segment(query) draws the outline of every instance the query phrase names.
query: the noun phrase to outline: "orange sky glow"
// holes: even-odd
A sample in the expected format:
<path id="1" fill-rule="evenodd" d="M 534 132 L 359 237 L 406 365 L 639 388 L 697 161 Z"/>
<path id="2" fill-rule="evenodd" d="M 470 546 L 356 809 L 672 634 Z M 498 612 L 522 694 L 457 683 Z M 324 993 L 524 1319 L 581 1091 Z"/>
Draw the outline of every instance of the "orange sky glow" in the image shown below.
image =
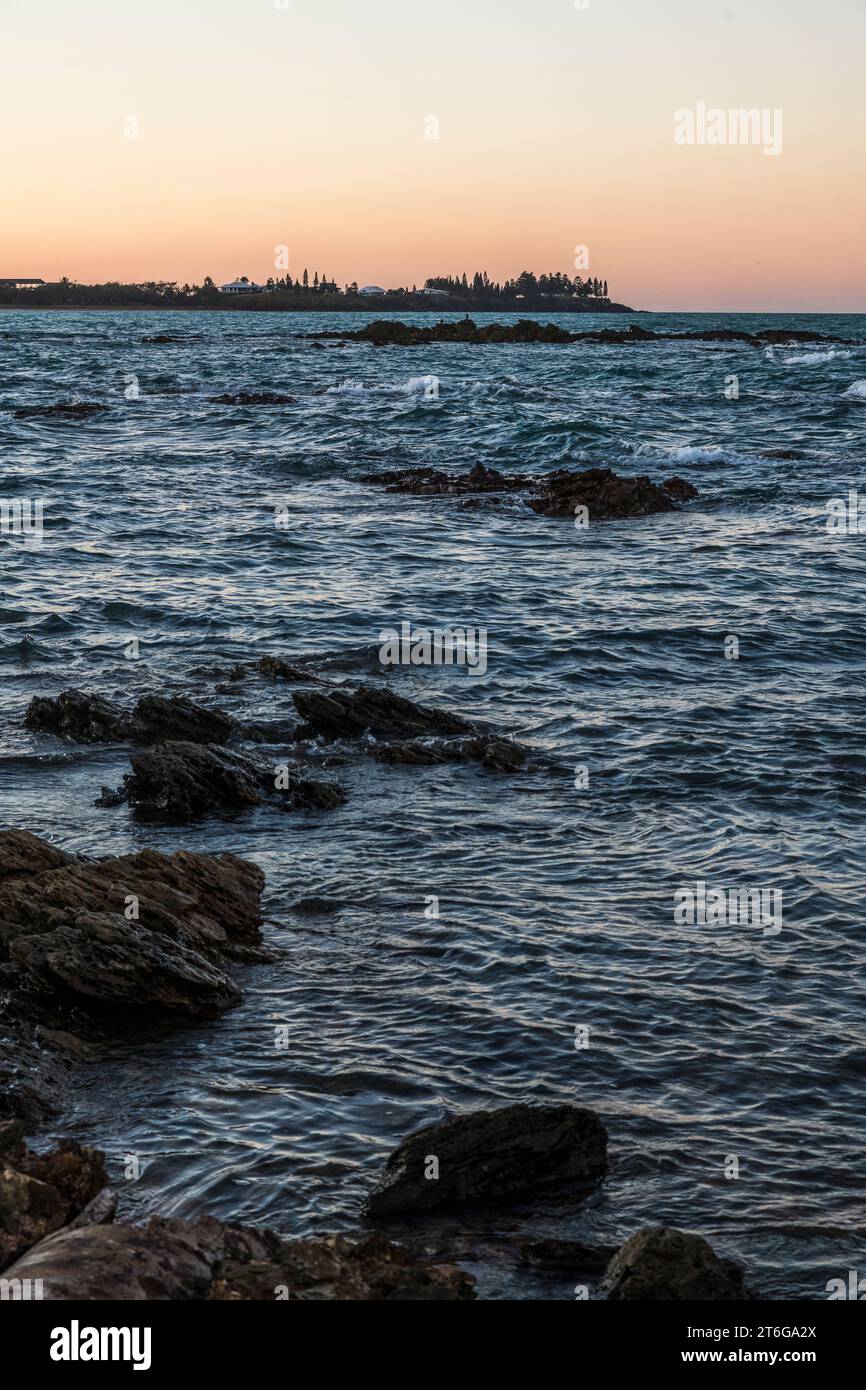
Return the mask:
<path id="1" fill-rule="evenodd" d="M 496 280 L 530 269 L 575 272 L 575 247 L 589 247 L 589 273 L 608 280 L 612 297 L 642 309 L 866 311 L 866 122 L 862 92 L 866 5 L 862 0 L 661 0 L 533 0 L 441 0 L 434 6 L 403 0 L 131 0 L 0 0 L 0 149 L 3 171 L 0 274 L 101 281 L 268 279 L 280 246 L 288 245 L 292 276 L 317 271 L 340 282 L 421 285 L 427 276 L 485 270 Z M 712 108 L 757 108 L 782 112 L 782 152 L 767 156 L 760 144 L 677 144 L 674 113 L 702 101 Z"/>

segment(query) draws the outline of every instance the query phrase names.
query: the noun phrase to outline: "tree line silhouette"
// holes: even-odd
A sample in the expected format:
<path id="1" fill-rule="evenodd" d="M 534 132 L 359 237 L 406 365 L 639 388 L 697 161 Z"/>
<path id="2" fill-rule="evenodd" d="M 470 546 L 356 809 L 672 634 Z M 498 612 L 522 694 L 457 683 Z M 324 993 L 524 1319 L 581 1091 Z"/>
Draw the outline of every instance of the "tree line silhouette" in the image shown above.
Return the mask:
<path id="1" fill-rule="evenodd" d="M 238 295 L 224 295 L 212 277 L 206 276 L 201 285 L 164 281 L 132 283 L 110 282 L 91 285 L 79 284 L 68 278 L 26 290 L 0 285 L 0 304 L 22 307 L 65 307 L 86 306 L 125 307 L 287 309 L 364 309 L 400 305 L 408 309 L 443 309 L 552 308 L 550 301 L 558 301 L 558 308 L 610 307 L 607 281 L 558 273 L 537 275 L 528 271 L 501 283 L 492 281 L 486 272 L 428 278 L 420 291 L 416 285 L 385 291 L 379 297 L 359 297 L 359 285 L 354 281 L 341 289 L 333 279 L 304 271 L 302 276 L 294 279 L 289 275 L 268 279 L 259 292 L 252 291 Z M 252 284 L 244 275 L 239 280 Z"/>

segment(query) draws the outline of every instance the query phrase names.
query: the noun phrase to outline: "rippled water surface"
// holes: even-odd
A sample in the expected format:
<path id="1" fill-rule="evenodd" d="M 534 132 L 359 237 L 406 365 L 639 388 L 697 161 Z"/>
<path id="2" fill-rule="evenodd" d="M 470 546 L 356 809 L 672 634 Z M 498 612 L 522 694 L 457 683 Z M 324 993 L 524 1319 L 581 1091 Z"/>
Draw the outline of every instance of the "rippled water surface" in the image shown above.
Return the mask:
<path id="1" fill-rule="evenodd" d="M 597 1108 L 611 1132 L 612 1173 L 589 1202 L 558 1196 L 501 1213 L 474 1268 L 488 1296 L 571 1298 L 574 1280 L 529 1273 L 496 1253 L 494 1237 L 510 1231 L 613 1245 L 643 1225 L 662 1221 L 699 1231 L 743 1265 L 770 1298 L 824 1298 L 826 1281 L 866 1262 L 863 1162 L 866 713 L 863 610 L 866 534 L 828 535 L 827 502 L 866 487 L 866 347 L 694 344 L 373 348 L 358 344 L 315 346 L 299 333 L 338 325 L 334 317 L 241 313 L 0 313 L 0 496 L 45 499 L 45 540 L 37 549 L 3 536 L 0 621 L 2 819 L 92 855 L 155 848 L 235 851 L 267 871 L 267 940 L 284 952 L 276 963 L 239 971 L 246 1001 L 216 1024 L 117 1044 L 115 1059 L 84 1072 L 61 1129 L 106 1148 L 128 1212 L 211 1213 L 295 1233 L 358 1227 L 361 1204 L 388 1152 L 413 1127 L 458 1109 L 517 1100 L 578 1102 Z M 386 679 L 401 694 L 485 720 L 548 755 L 538 773 L 499 777 L 474 767 L 390 768 L 348 752 L 344 809 L 290 816 L 271 809 L 183 828 L 146 825 L 92 802 L 129 767 L 125 749 L 72 747 L 21 728 L 28 699 L 73 685 L 127 701 L 152 689 L 220 703 L 239 717 L 291 717 L 290 689 L 253 681 L 219 696 L 204 669 L 269 654 L 334 656 L 333 679 Z M 532 513 L 517 499 L 469 510 L 451 500 L 391 496 L 357 479 L 380 468 L 426 463 L 461 471 L 480 461 L 505 471 L 540 472 L 570 464 L 688 478 L 701 492 L 683 513 L 576 528 Z M 383 676 L 376 657 L 379 629 L 404 621 L 485 626 L 490 648 L 487 677 L 418 669 Z M 700 879 L 715 887 L 771 886 L 784 893 L 784 930 L 674 925 L 673 893 Z M 789 327 L 866 339 L 866 317 L 634 316 L 651 327 Z M 12 407 L 73 399 L 105 402 L 108 412 L 83 421 L 13 418 Z M 210 404 L 206 397 L 241 390 L 286 391 L 295 405 L 241 409 Z M 333 903 L 315 916 L 294 906 L 314 894 Z M 123 1181 L 126 1154 L 142 1160 L 139 1182 Z M 628 323 L 562 316 L 570 329 Z M 275 1025 L 289 1026 L 289 1050 L 274 1049 Z M 725 660 L 727 637 L 739 638 L 739 661 Z M 439 920 L 423 916 L 431 894 L 440 897 Z M 589 1048 L 575 1049 L 575 1027 L 589 1028 Z M 589 768 L 588 788 L 574 788 L 576 766 Z M 739 1180 L 724 1177 L 728 1157 L 739 1157 Z M 131 637 L 141 640 L 140 660 L 123 656 Z M 164 332 L 181 342 L 144 344 Z"/>

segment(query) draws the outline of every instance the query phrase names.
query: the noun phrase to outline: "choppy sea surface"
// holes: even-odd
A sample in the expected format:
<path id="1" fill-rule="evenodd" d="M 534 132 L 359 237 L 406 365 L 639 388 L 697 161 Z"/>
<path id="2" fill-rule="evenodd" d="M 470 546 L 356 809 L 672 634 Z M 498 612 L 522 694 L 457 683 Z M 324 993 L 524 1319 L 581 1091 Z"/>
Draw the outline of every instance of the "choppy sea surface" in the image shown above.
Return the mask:
<path id="1" fill-rule="evenodd" d="M 0 312 L 0 497 L 44 499 L 44 543 L 0 537 L 0 816 L 77 852 L 233 850 L 267 872 L 265 937 L 283 953 L 275 963 L 235 971 L 246 1001 L 215 1024 L 117 1041 L 113 1058 L 81 1073 L 70 1107 L 53 1128 L 105 1148 L 127 1213 L 209 1214 L 295 1233 L 360 1228 L 362 1203 L 390 1151 L 411 1129 L 455 1111 L 518 1100 L 576 1102 L 597 1108 L 611 1133 L 611 1174 L 589 1200 L 558 1193 L 461 1226 L 491 1237 L 470 1265 L 485 1297 L 574 1298 L 574 1277 L 529 1271 L 499 1249 L 497 1235 L 555 1236 L 608 1246 L 653 1222 L 700 1231 L 769 1298 L 826 1298 L 826 1281 L 866 1267 L 863 1092 L 866 1079 L 866 660 L 866 346 L 802 344 L 790 348 L 663 342 L 638 346 L 315 346 L 300 333 L 361 325 L 367 317 L 241 313 Z M 472 767 L 392 768 L 352 755 L 339 773 L 350 799 L 338 812 L 289 814 L 270 808 L 184 827 L 137 824 L 126 807 L 96 809 L 94 799 L 129 768 L 124 748 L 69 746 L 21 727 L 28 700 L 74 686 L 128 702 L 145 692 L 183 693 L 249 718 L 291 718 L 290 688 L 254 680 L 225 695 L 200 671 L 266 655 L 317 655 L 332 679 L 386 681 L 403 695 L 485 721 L 549 756 L 539 772 L 503 777 Z M 469 510 L 452 500 L 393 496 L 357 480 L 362 473 L 421 463 L 467 471 L 478 462 L 516 473 L 582 465 L 691 480 L 701 495 L 680 513 L 578 528 L 535 515 L 517 499 Z M 380 629 L 404 622 L 487 628 L 487 676 L 415 668 L 386 675 L 376 660 Z M 677 926 L 673 894 L 700 881 L 717 888 L 765 887 L 783 892 L 783 930 L 772 936 L 750 926 Z M 866 316 L 555 316 L 565 327 L 783 327 L 866 340 Z M 106 403 L 109 411 L 86 420 L 14 419 L 13 408 L 75 399 Z M 864 533 L 829 534 L 827 504 L 862 489 Z M 295 405 L 235 409 L 206 398 L 244 390 L 286 391 Z M 312 895 L 332 902 L 315 916 L 294 906 Z M 439 919 L 424 917 L 427 896 L 439 897 Z M 286 1025 L 290 1046 L 276 1050 L 275 1027 Z"/>

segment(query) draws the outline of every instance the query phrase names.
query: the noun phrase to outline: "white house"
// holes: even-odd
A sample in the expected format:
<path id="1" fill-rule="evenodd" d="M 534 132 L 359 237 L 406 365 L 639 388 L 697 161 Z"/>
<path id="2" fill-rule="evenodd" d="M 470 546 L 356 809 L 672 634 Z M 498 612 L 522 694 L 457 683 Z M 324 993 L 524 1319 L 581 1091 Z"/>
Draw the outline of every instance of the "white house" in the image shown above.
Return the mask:
<path id="1" fill-rule="evenodd" d="M 450 297 L 450 292 L 446 289 L 431 287 L 426 287 L 421 291 L 425 296 L 432 297 Z"/>
<path id="2" fill-rule="evenodd" d="M 360 296 L 384 296 L 387 292 L 383 288 L 376 286 L 364 286 L 359 291 Z"/>
<path id="3" fill-rule="evenodd" d="M 264 287 L 252 281 L 245 277 L 242 277 L 231 282 L 221 285 L 219 288 L 220 293 L 226 294 L 262 293 Z"/>

